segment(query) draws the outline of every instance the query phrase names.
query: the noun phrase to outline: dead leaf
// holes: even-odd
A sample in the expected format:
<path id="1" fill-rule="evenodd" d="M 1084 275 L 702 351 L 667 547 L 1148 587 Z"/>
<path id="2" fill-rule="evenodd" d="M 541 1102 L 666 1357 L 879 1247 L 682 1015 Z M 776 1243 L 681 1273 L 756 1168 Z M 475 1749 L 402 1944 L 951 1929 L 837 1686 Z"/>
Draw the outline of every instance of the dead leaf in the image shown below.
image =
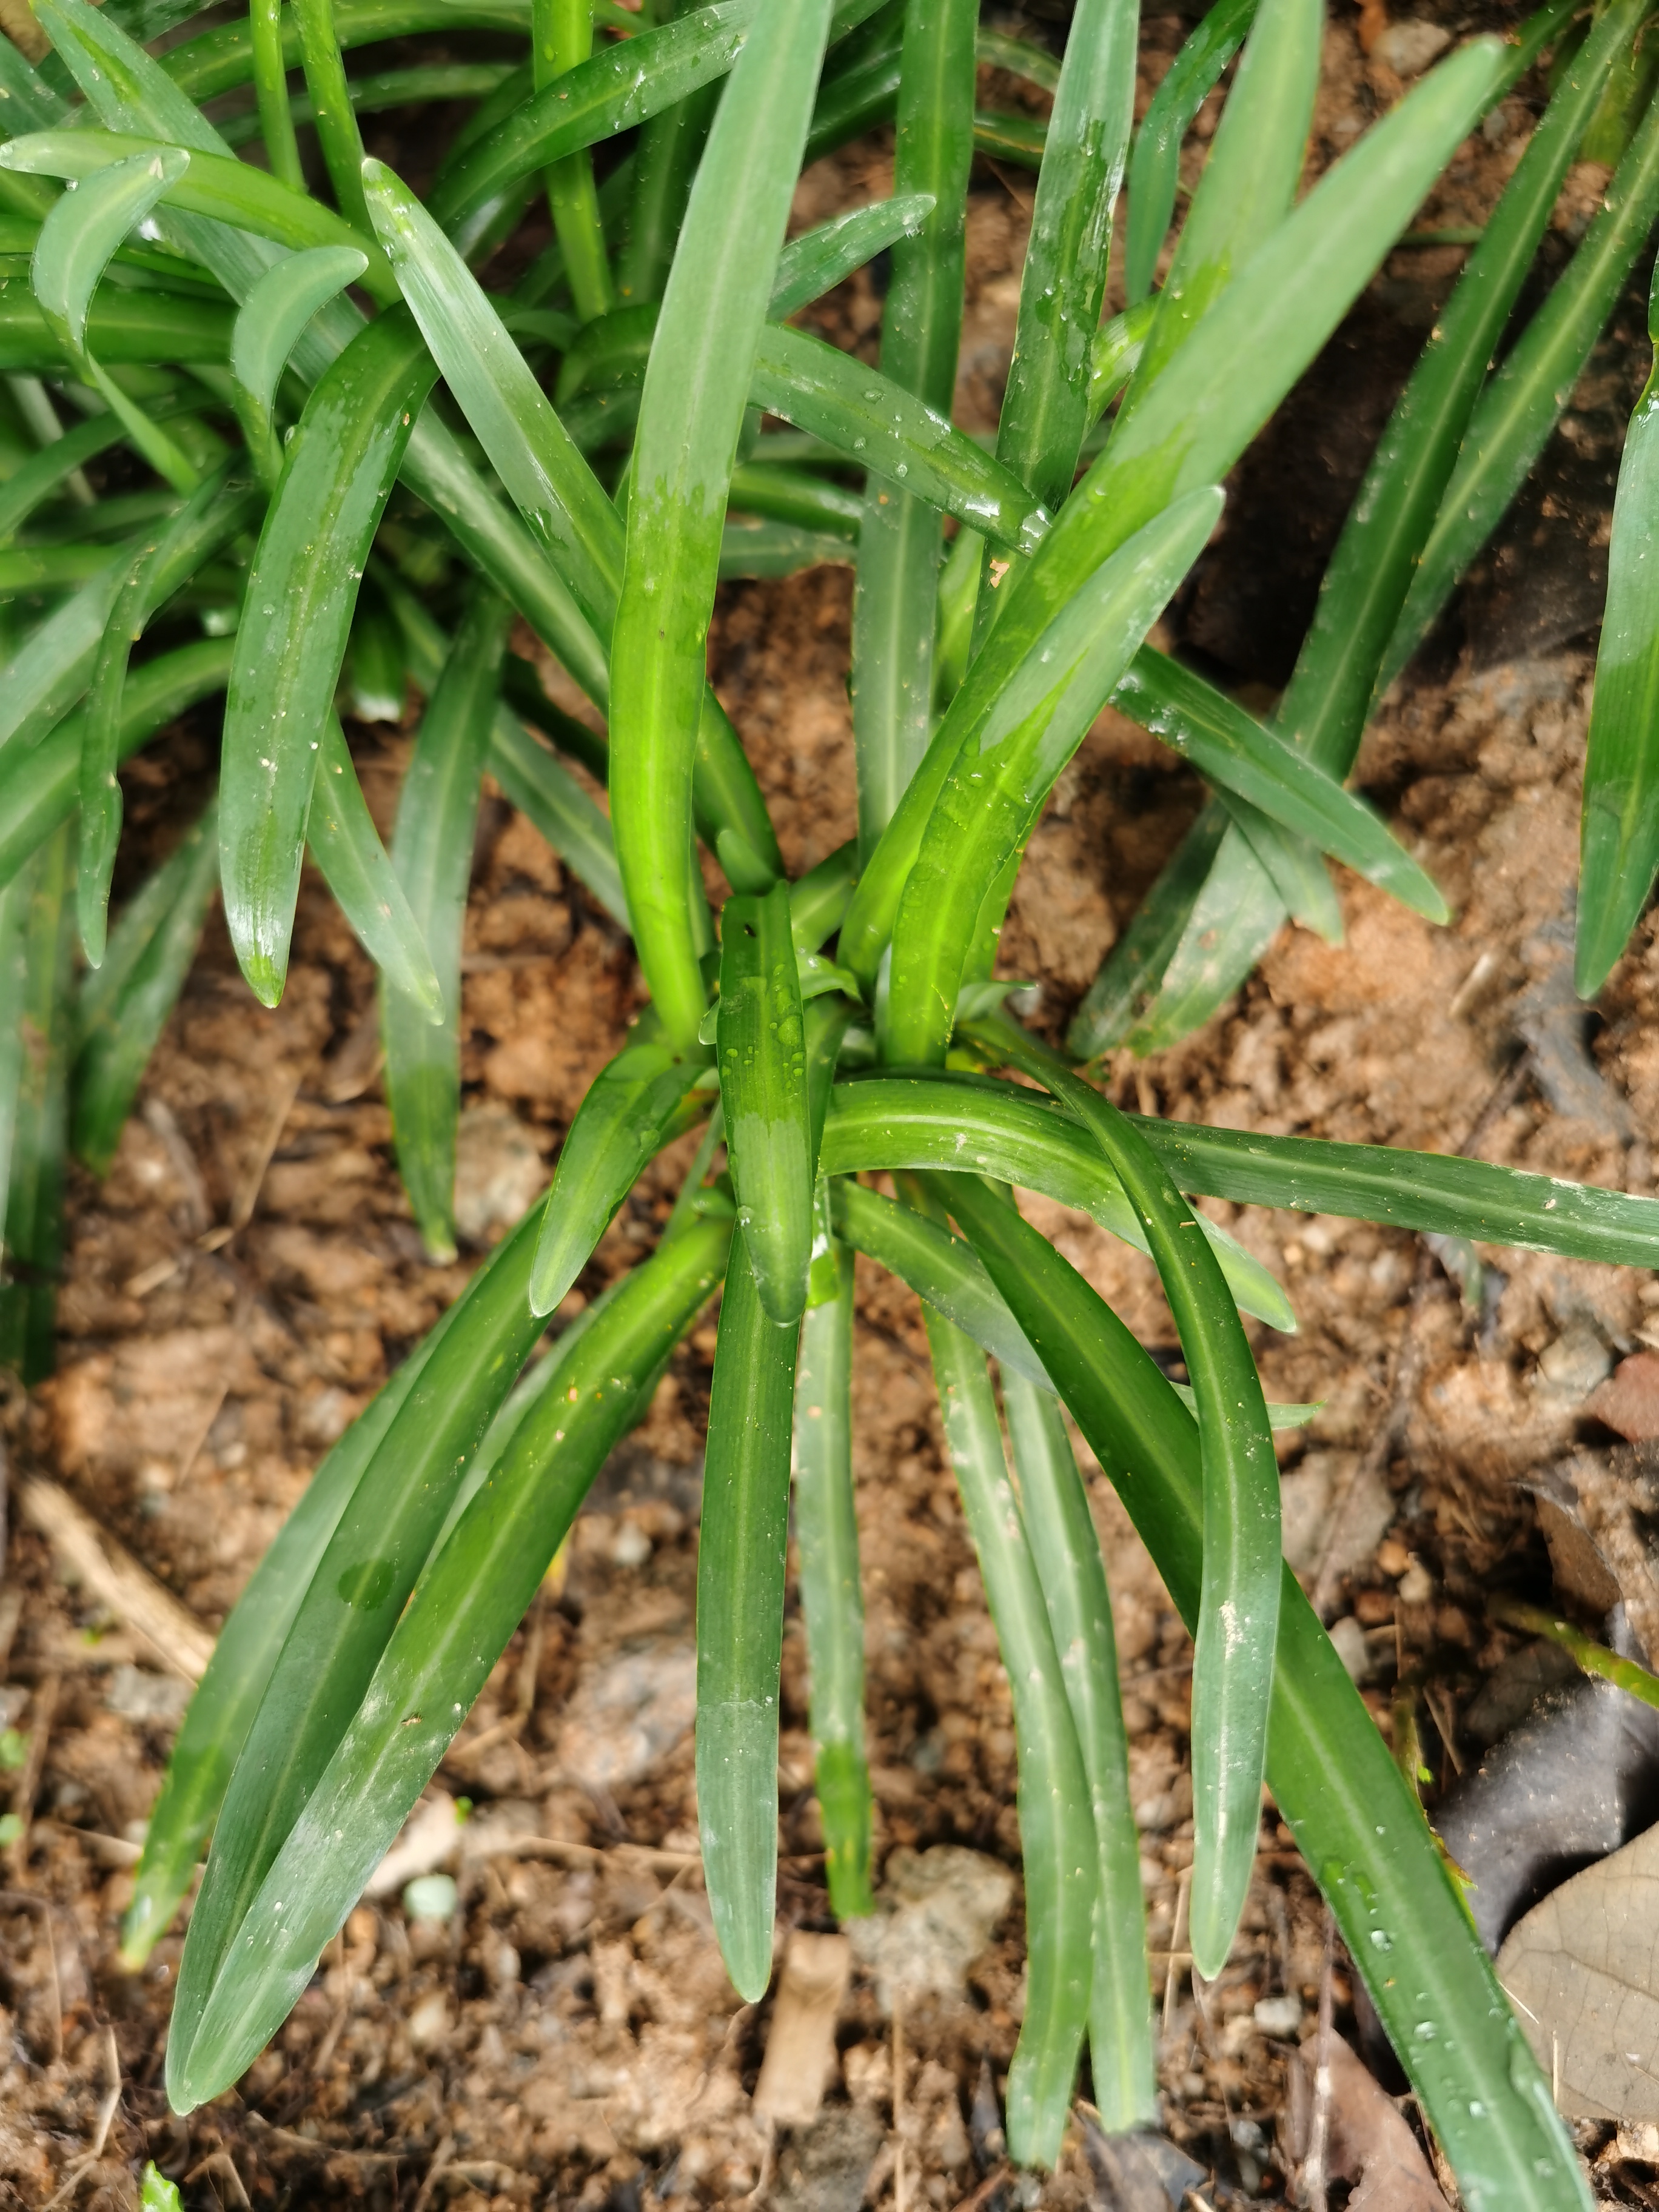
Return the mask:
<path id="1" fill-rule="evenodd" d="M 804 2127 L 813 2122 L 836 2066 L 836 2026 L 850 1975 L 851 1956 L 848 1939 L 842 1935 L 816 1935 L 797 1929 L 789 1936 L 759 2079 L 752 2098 L 755 2116 L 775 2126 Z"/>
<path id="2" fill-rule="evenodd" d="M 1595 1613 L 1605 1613 L 1621 1601 L 1642 1654 L 1651 1662 L 1659 1654 L 1659 1566 L 1651 1532 L 1659 1523 L 1659 1443 L 1638 1443 L 1601 1451 L 1581 1450 L 1545 1471 L 1532 1484 L 1558 1589 Z"/>
<path id="3" fill-rule="evenodd" d="M 1659 1828 L 1650 1828 L 1623 1848 L 1581 1872 L 1551 1893 L 1516 1926 L 1498 1956 L 1498 1972 L 1541 2066 L 1555 2084 L 1557 2100 L 1565 2116 L 1635 2123 L 1659 2121 Z"/>
<path id="4" fill-rule="evenodd" d="M 1336 2035 L 1328 2044 L 1329 2091 L 1327 2172 L 1331 2179 L 1353 2183 L 1347 2212 L 1449 2212 L 1446 2199 L 1436 2182 L 1422 2148 L 1405 2118 L 1347 2044 Z M 1295 2054 L 1291 2063 L 1300 2077 L 1291 2102 L 1305 2131 L 1312 2102 L 1313 2045 Z M 1291 2146 L 1298 2163 L 1307 2149 L 1304 2142 Z"/>

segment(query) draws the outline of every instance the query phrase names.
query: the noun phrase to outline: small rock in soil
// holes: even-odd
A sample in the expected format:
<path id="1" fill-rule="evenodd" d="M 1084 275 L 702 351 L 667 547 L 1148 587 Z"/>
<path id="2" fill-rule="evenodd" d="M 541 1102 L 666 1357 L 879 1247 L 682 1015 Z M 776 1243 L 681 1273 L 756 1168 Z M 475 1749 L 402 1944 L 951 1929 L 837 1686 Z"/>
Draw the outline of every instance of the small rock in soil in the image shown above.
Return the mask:
<path id="1" fill-rule="evenodd" d="M 192 1693 L 192 1684 L 173 1677 L 161 1675 L 130 1664 L 121 1664 L 113 1670 L 105 1699 L 107 1709 L 118 1717 L 137 1724 L 177 1727 Z"/>
<path id="2" fill-rule="evenodd" d="M 472 1244 L 491 1244 L 516 1224 L 546 1185 L 547 1175 L 533 1133 L 510 1108 L 495 1103 L 464 1108 L 458 1130 L 454 1202 L 457 1232 Z"/>
<path id="3" fill-rule="evenodd" d="M 1000 1861 L 957 1845 L 939 1845 L 920 1854 L 896 1849 L 888 1859 L 885 1880 L 874 1917 L 848 1923 L 855 1956 L 874 1976 L 881 2009 L 890 2014 L 896 1998 L 902 2002 L 929 1995 L 958 1998 L 963 1992 L 968 1969 L 990 1942 L 992 1932 L 1013 1899 L 1013 1876 Z"/>
<path id="4" fill-rule="evenodd" d="M 1659 1439 L 1659 1354 L 1644 1351 L 1623 1360 L 1609 1378 L 1598 1388 L 1585 1407 L 1585 1411 L 1632 1443 Z"/>
<path id="5" fill-rule="evenodd" d="M 582 1788 L 612 1792 L 641 1778 L 685 1736 L 693 1725 L 696 1710 L 696 1652 L 689 1642 L 658 1643 L 623 1653 L 580 1678 L 557 1739 L 557 1759 L 566 1776 Z"/>

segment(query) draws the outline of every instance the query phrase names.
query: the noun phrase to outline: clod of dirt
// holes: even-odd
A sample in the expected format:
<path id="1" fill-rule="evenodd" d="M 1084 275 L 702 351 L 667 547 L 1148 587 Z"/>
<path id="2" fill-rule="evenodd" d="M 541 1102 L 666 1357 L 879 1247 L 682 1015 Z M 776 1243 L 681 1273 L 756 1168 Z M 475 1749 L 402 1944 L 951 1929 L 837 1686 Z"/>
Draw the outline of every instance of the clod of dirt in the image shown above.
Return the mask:
<path id="1" fill-rule="evenodd" d="M 1558 2105 L 1566 2117 L 1640 2123 L 1659 2121 L 1659 1965 L 1652 1936 L 1659 1917 L 1659 1830 L 1651 1829 L 1564 1884 L 1527 1914 L 1508 1937 L 1498 1959 L 1498 1972 L 1541 2065 L 1555 2083 Z"/>
<path id="2" fill-rule="evenodd" d="M 1456 1783 L 1436 1810 L 1435 1824 L 1452 1858 L 1471 1880 L 1468 1904 L 1482 1941 L 1494 1953 L 1517 1917 L 1589 1861 L 1604 1858 L 1659 1818 L 1659 1713 L 1601 1680 L 1582 1680 L 1547 1695 L 1526 1718 Z"/>
<path id="3" fill-rule="evenodd" d="M 969 1966 L 988 1946 L 993 1930 L 1013 1899 L 1014 1877 L 1000 1862 L 963 1847 L 940 1844 L 920 1854 L 901 1848 L 890 1856 L 875 1916 L 848 1923 L 855 1958 L 873 1975 L 881 2010 L 890 2014 L 896 2000 L 902 2003 L 921 1996 L 962 1997 Z"/>
<path id="4" fill-rule="evenodd" d="M 1403 2115 L 1346 2042 L 1333 2035 L 1322 2053 L 1328 2080 L 1328 2129 L 1325 2168 L 1328 2178 L 1355 2185 L 1347 2200 L 1349 2212 L 1448 2212 L 1445 2197 L 1436 2183 L 1420 2143 Z M 1298 2165 L 1307 2158 L 1310 2146 L 1314 2104 L 1310 2050 L 1292 2057 L 1291 2143 Z"/>
<path id="5" fill-rule="evenodd" d="M 778 2155 L 778 2185 L 774 2201 L 779 2212 L 859 2212 L 867 2197 L 866 2183 L 884 2142 L 884 2126 L 866 2105 L 826 2107 L 812 2127 L 793 2139 Z"/>
<path id="6" fill-rule="evenodd" d="M 1591 1323 L 1581 1318 L 1574 1321 L 1539 1353 L 1536 1380 L 1539 1388 L 1569 1403 L 1583 1402 L 1607 1379 L 1613 1362 L 1604 1341 Z"/>
<path id="7" fill-rule="evenodd" d="M 582 1676 L 571 1698 L 557 1740 L 557 1760 L 566 1777 L 585 1790 L 611 1793 L 641 1778 L 690 1732 L 696 1715 L 696 1652 L 690 1643 L 654 1641 L 644 1648 L 627 1650 Z"/>
<path id="8" fill-rule="evenodd" d="M 1585 1411 L 1632 1443 L 1659 1439 L 1659 1354 L 1644 1351 L 1624 1359 L 1587 1402 Z"/>
<path id="9" fill-rule="evenodd" d="M 1582 1450 L 1544 1471 L 1530 1486 L 1537 1496 L 1539 1517 L 1559 1589 L 1592 1613 L 1603 1613 L 1621 1604 L 1636 1646 L 1632 1656 L 1644 1656 L 1650 1664 L 1659 1653 L 1659 1567 L 1651 1532 L 1659 1525 L 1659 1444 L 1643 1443 L 1598 1451 Z"/>

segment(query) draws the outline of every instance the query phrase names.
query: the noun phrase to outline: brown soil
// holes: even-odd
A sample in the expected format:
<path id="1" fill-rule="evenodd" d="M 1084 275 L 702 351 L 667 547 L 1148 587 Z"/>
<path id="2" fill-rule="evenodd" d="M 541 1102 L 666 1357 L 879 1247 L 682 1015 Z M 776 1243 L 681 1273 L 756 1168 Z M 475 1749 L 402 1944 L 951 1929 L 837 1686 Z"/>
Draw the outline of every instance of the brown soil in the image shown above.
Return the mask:
<path id="1" fill-rule="evenodd" d="M 0 1617 L 0 1721 L 31 1735 L 27 1832 L 0 1892 L 0 2204 L 131 2204 L 143 2157 L 182 2180 L 186 2204 L 480 2205 L 488 2198 L 641 2212 L 744 2197 L 806 2210 L 901 2202 L 941 2206 L 1036 2202 L 998 2163 L 995 2096 L 1018 2028 L 1023 1951 L 1017 1902 L 957 1991 L 886 2017 L 874 1973 L 859 1967 L 836 2028 L 840 2067 L 816 2123 L 770 2138 L 750 2106 L 773 2013 L 739 2006 L 723 1974 L 696 1875 L 671 1858 L 696 1845 L 689 1694 L 698 1462 L 714 1334 L 696 1328 L 580 1522 L 566 1580 L 518 1634 L 436 1780 L 476 1807 L 453 1922 L 410 1924 L 395 1893 L 356 1909 L 288 2024 L 237 2089 L 184 2122 L 167 2115 L 160 2074 L 179 1930 L 135 1978 L 113 1957 L 130 1857 L 159 1781 L 184 1689 L 131 1631 L 61 1578 L 41 1538 L 14 1528 Z M 284 1005 L 258 1009 L 214 924 L 106 1183 L 74 1186 L 58 1376 L 8 1413 L 13 1468 L 53 1474 L 210 1630 L 335 1438 L 537 1189 L 586 1084 L 616 1048 L 641 993 L 630 947 L 499 797 L 485 805 L 468 924 L 462 1261 L 427 1264 L 396 1178 L 376 1068 L 371 972 L 319 884 L 307 880 Z M 1659 1137 L 1659 941 L 1647 923 L 1607 994 L 1593 1056 L 1547 983 L 1574 875 L 1586 681 L 1584 548 L 1600 539 L 1632 350 L 1604 345 L 1550 454 L 1553 489 L 1508 527 L 1431 653 L 1369 737 L 1358 781 L 1406 831 L 1457 908 L 1440 932 L 1347 878 L 1342 948 L 1291 929 L 1233 1006 L 1178 1050 L 1109 1070 L 1116 1096 L 1179 1119 L 1453 1151 L 1644 1189 Z M 1457 1717 L 1507 1642 L 1483 1618 L 1493 1580 L 1541 1595 L 1548 1577 L 1518 1477 L 1572 1441 L 1607 1354 L 1649 1341 L 1659 1285 L 1633 1273 L 1502 1252 L 1476 1311 L 1412 1237 L 1346 1220 L 1211 1206 L 1290 1286 L 1300 1333 L 1256 1332 L 1269 1396 L 1323 1403 L 1312 1427 L 1280 1438 L 1289 1526 L 1311 1571 L 1332 1498 L 1356 1498 L 1336 1598 L 1381 1725 L 1395 1666 L 1427 1662 L 1426 1753 L 1443 1783 L 1463 1757 Z M 857 1449 L 879 1856 L 958 1844 L 1018 1869 L 1009 1693 L 941 1442 L 918 1307 L 892 1280 L 860 1272 Z M 1112 1579 L 1162 2028 L 1166 2130 L 1216 2177 L 1209 2202 L 1280 2197 L 1286 2054 L 1312 2026 L 1324 1923 L 1310 1878 L 1271 1822 L 1234 1960 L 1200 1998 L 1185 1969 L 1180 1899 L 1191 1851 L 1187 1640 L 1111 1492 L 1085 1455 Z M 1400 252 L 1239 476 L 1227 527 L 1171 624 L 1235 681 L 1282 681 L 1325 549 L 1455 253 Z M 1033 845 L 1005 942 L 1005 972 L 1042 979 L 1035 1018 L 1055 1034 L 1199 803 L 1195 781 L 1154 741 L 1108 714 L 1069 770 Z M 835 569 L 723 592 L 711 665 L 774 806 L 791 871 L 811 866 L 851 832 L 848 572 Z M 1006 364 L 1031 179 L 975 174 L 961 414 L 992 420 Z M 783 1739 L 783 1926 L 826 1929 L 799 1621 L 791 1590 Z M 1152 1267 L 1082 1218 L 1034 1199 L 1030 1213 L 1164 1358 L 1177 1350 Z M 209 748 L 188 726 L 134 766 L 127 793 L 139 843 L 160 848 L 201 790 Z M 1534 105 L 1510 99 L 1425 221 L 1478 217 L 1518 155 Z M 1344 24 L 1331 31 L 1318 157 L 1395 90 Z M 609 1233 L 568 1310 L 649 1245 L 684 1164 L 684 1146 L 651 1170 Z M 890 152 L 875 141 L 805 180 L 799 221 L 888 184 Z M 388 817 L 409 738 L 356 732 L 370 802 Z M 832 305 L 844 341 L 872 333 L 879 303 L 862 276 Z M 1042 2202 L 1080 2205 L 1093 2187 L 1077 2132 Z M 1146 27 L 1148 90 L 1184 28 L 1171 16 Z M 526 1835 L 572 1846 L 562 1863 L 511 1847 Z M 1504 1093 L 1522 1032 L 1546 1043 Z"/>

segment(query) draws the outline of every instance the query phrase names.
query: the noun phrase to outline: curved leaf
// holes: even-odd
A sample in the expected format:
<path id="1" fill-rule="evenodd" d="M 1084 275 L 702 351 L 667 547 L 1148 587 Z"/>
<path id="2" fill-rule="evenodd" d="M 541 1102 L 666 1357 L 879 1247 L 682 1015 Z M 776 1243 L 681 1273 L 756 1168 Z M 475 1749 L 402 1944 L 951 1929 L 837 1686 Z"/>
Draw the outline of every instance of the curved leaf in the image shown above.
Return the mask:
<path id="1" fill-rule="evenodd" d="M 231 344 L 231 364 L 238 405 L 250 453 L 266 481 L 275 486 L 283 459 L 275 437 L 272 412 L 277 384 L 301 334 L 317 312 L 342 289 L 364 274 L 368 258 L 356 246 L 327 246 L 301 251 L 277 263 L 252 288 L 237 315 Z"/>
<path id="2" fill-rule="evenodd" d="M 243 972 L 263 1004 L 276 1005 L 283 989 L 312 786 L 365 560 L 419 410 L 437 373 L 410 316 L 399 309 L 363 330 L 318 385 L 307 404 L 260 538 L 237 638 L 224 731 L 221 837 L 227 924 Z"/>
<path id="3" fill-rule="evenodd" d="M 1182 1192 L 1359 1219 L 1601 1261 L 1652 1267 L 1659 1259 L 1659 1200 L 1462 1158 L 1322 1139 L 1284 1138 L 1131 1116 Z M 1079 1129 L 1024 1089 L 982 1079 L 880 1076 L 836 1085 L 825 1127 L 819 1170 L 830 1175 L 915 1168 L 967 1169 L 1045 1194 L 1091 1213 L 1116 1234 L 1126 1235 L 1113 1182 Z M 1224 1264 L 1240 1304 L 1249 1309 L 1223 1244 Z"/>
<path id="4" fill-rule="evenodd" d="M 1094 720 L 1143 638 L 1210 535 L 1221 510 L 1222 494 L 1213 486 L 1177 500 L 1099 568 L 1033 645 L 943 781 L 897 911 L 887 1012 L 888 1055 L 902 1065 L 942 1060 L 980 910 L 1000 872 L 1019 852 L 1052 786 Z M 856 957 L 848 963 L 866 983 L 872 981 Z"/>
<path id="5" fill-rule="evenodd" d="M 697 1063 L 678 1060 L 659 1043 L 634 1042 L 607 1064 L 587 1090 L 560 1151 L 531 1281 L 530 1299 L 537 1313 L 549 1314 L 562 1301 L 643 1168 L 658 1150 L 700 1069 Z"/>
<path id="6" fill-rule="evenodd" d="M 692 190 L 646 378 L 633 460 L 626 551 L 612 646 L 612 826 L 641 963 L 671 1042 L 689 1050 L 707 1003 L 692 928 L 691 817 L 695 735 L 706 687 L 704 644 L 714 600 L 728 485 L 777 253 L 781 247 L 829 24 L 829 0 L 806 0 L 794 9 L 763 9 L 732 72 Z M 774 854 L 757 847 L 757 858 L 770 866 Z"/>
<path id="7" fill-rule="evenodd" d="M 1126 239 L 1126 290 L 1130 306 L 1143 301 L 1152 290 L 1157 260 L 1172 218 L 1179 185 L 1179 158 L 1182 142 L 1197 111 L 1244 39 L 1260 0 L 1218 0 L 1188 37 L 1158 87 L 1137 132 L 1128 173 L 1128 217 Z"/>

